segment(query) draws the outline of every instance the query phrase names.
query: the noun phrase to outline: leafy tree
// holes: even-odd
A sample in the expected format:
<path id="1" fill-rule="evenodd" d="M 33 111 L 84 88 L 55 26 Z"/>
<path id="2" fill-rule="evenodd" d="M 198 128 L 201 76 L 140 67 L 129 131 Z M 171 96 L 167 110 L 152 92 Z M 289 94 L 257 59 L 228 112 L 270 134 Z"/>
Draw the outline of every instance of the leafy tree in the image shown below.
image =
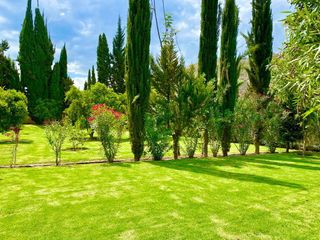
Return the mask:
<path id="1" fill-rule="evenodd" d="M 222 28 L 220 58 L 220 87 L 223 92 L 223 98 L 221 104 L 222 117 L 225 121 L 224 127 L 221 138 L 223 155 L 227 156 L 230 149 L 232 120 L 232 116 L 235 107 L 238 90 L 238 80 L 240 72 L 240 59 L 237 55 L 237 41 L 239 21 L 238 15 L 239 11 L 234 0 L 226 0 L 226 1 L 222 16 Z"/>
<path id="2" fill-rule="evenodd" d="M 135 161 L 139 161 L 144 151 L 145 127 L 145 116 L 148 106 L 150 91 L 150 76 L 149 61 L 151 34 L 151 19 L 150 4 L 149 0 L 129 0 L 129 8 L 127 33 L 127 74 L 126 72 L 127 80 L 127 85 L 128 118 L 131 143 Z"/>
<path id="3" fill-rule="evenodd" d="M 123 29 L 122 28 L 121 23 L 121 19 L 119 16 L 118 25 L 118 26 L 116 34 L 113 40 L 112 62 L 112 69 L 111 86 L 116 93 L 125 93 L 126 90 L 125 85 L 125 33 Z"/>
<path id="4" fill-rule="evenodd" d="M 33 110 L 33 118 L 35 122 L 39 124 L 43 124 L 46 121 L 52 121 L 60 118 L 61 116 L 61 103 L 53 99 L 44 99 L 46 100 L 39 99 L 38 101 L 37 99 L 36 105 Z"/>
<path id="5" fill-rule="evenodd" d="M 268 94 L 271 77 L 271 74 L 269 66 L 272 60 L 273 52 L 273 38 L 272 34 L 273 28 L 273 23 L 271 5 L 271 0 L 252 0 L 252 18 L 251 23 L 252 27 L 251 32 L 249 32 L 247 36 L 244 36 L 246 40 L 248 48 L 249 62 L 249 67 L 247 70 L 252 90 L 257 94 L 264 95 Z M 256 130 L 255 137 L 255 141 L 256 153 L 259 154 L 260 152 L 260 143 L 262 127 L 258 123 Z M 266 106 L 258 106 L 258 109 L 255 111 L 259 111 Z"/>
<path id="6" fill-rule="evenodd" d="M 98 82 L 103 83 L 107 86 L 110 86 L 111 65 L 111 61 L 109 49 L 107 39 L 105 34 L 104 33 L 100 35 L 99 34 L 99 39 L 97 51 L 97 66 L 98 78 Z"/>
<path id="7" fill-rule="evenodd" d="M 49 143 L 51 147 L 55 154 L 55 158 L 56 166 L 60 166 L 61 164 L 62 159 L 61 157 L 62 147 L 68 135 L 68 130 L 66 126 L 59 122 L 54 122 L 46 126 L 45 131 L 46 136 Z"/>
<path id="8" fill-rule="evenodd" d="M 219 36 L 220 14 L 220 9 L 219 5 L 218 0 L 202 0 L 201 23 L 200 47 L 199 54 L 199 74 L 205 74 L 206 82 L 213 81 L 214 83 L 214 89 L 217 89 L 217 62 L 218 40 Z M 208 156 L 208 148 L 209 138 L 208 129 L 206 128 L 204 133 L 203 154 L 204 158 Z M 214 95 L 214 93 L 211 94 Z"/>
<path id="9" fill-rule="evenodd" d="M 2 41 L 0 44 L 0 87 L 2 87 L 6 89 L 14 89 L 20 91 L 22 90 L 18 71 L 13 61 L 9 58 L 4 55 L 5 51 L 9 50 L 9 45 L 7 41 Z"/>
<path id="10" fill-rule="evenodd" d="M 0 87 L 0 132 L 5 132 L 12 129 L 13 135 L 12 134 L 13 146 L 11 167 L 16 164 L 17 149 L 18 147 L 20 130 L 21 126 L 26 119 L 28 115 L 27 104 L 27 100 L 26 96 L 22 93 L 15 90 L 7 90 L 7 91 Z"/>

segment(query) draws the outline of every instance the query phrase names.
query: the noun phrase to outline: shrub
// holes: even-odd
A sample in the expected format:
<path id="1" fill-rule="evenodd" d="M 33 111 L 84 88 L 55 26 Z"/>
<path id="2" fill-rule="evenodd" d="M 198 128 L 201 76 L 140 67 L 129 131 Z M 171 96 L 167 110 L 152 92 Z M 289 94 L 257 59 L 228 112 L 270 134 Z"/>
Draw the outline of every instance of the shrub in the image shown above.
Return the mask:
<path id="1" fill-rule="evenodd" d="M 61 103 L 59 103 L 56 101 L 51 99 L 47 99 L 45 100 L 37 100 L 36 105 L 33 109 L 33 118 L 36 123 L 41 124 L 45 122 L 46 121 L 51 121 L 58 120 L 60 116 L 61 108 Z"/>
<path id="2" fill-rule="evenodd" d="M 78 123 L 74 126 L 69 126 L 69 141 L 72 145 L 72 148 L 75 152 L 78 148 L 79 149 L 83 148 L 84 144 L 85 140 L 86 142 L 86 137 L 87 133 L 80 128 L 80 123 Z"/>
<path id="3" fill-rule="evenodd" d="M 269 149 L 271 153 L 275 153 L 276 149 L 280 144 L 280 131 L 282 120 L 281 118 L 282 114 L 282 110 L 277 103 L 271 101 L 266 109 L 264 121 L 264 129 L 263 140 L 265 144 Z"/>
<path id="4" fill-rule="evenodd" d="M 108 162 L 112 163 L 116 156 L 120 143 L 122 135 L 124 128 L 124 118 L 122 114 L 114 110 L 109 108 L 103 104 L 99 104 L 92 107 L 92 116 L 89 120 L 91 123 L 92 127 L 97 133 L 102 145 L 104 152 L 106 158 L 107 158 Z"/>
<path id="5" fill-rule="evenodd" d="M 200 136 L 200 129 L 198 129 L 195 125 L 193 128 L 191 127 L 188 128 L 185 135 L 184 142 L 185 151 L 188 157 L 190 158 L 194 158 L 195 153 L 197 149 Z M 191 125 L 193 125 L 192 123 Z"/>
<path id="6" fill-rule="evenodd" d="M 170 132 L 159 122 L 161 121 L 154 116 L 152 116 L 148 115 L 146 119 L 146 138 L 148 146 L 148 152 L 152 155 L 153 159 L 154 160 L 158 161 L 163 159 L 164 155 L 170 150 L 169 139 L 169 134 Z"/>
<path id="7" fill-rule="evenodd" d="M 221 147 L 221 138 L 223 127 L 223 122 L 222 118 L 218 112 L 216 110 L 212 115 L 208 123 L 209 135 L 209 143 L 210 149 L 213 155 L 213 157 L 217 157 L 220 149 Z"/>
<path id="8" fill-rule="evenodd" d="M 255 124 L 259 116 L 256 112 L 255 104 L 253 99 L 247 96 L 240 98 L 236 106 L 234 115 L 233 130 L 234 139 L 239 145 L 235 144 L 239 151 L 241 155 L 246 155 L 247 152 L 251 143 L 253 142 L 255 130 Z"/>
<path id="9" fill-rule="evenodd" d="M 53 122 L 45 127 L 45 133 L 49 143 L 51 147 L 55 154 L 55 156 L 56 166 L 62 165 L 61 164 L 61 157 L 62 147 L 66 138 L 67 138 L 68 134 L 68 128 L 59 122 Z"/>

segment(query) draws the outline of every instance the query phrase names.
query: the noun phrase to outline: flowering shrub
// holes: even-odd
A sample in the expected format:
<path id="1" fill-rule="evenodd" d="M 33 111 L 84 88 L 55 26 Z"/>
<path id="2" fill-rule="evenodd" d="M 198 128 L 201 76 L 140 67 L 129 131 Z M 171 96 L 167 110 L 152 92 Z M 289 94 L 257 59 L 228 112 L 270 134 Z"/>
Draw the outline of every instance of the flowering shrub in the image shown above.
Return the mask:
<path id="1" fill-rule="evenodd" d="M 105 156 L 110 163 L 114 161 L 116 155 L 118 150 L 122 135 L 125 124 L 124 123 L 124 115 L 108 107 L 104 104 L 97 104 L 92 107 L 92 115 L 88 120 L 93 129 L 97 132 L 98 136 L 103 148 Z"/>

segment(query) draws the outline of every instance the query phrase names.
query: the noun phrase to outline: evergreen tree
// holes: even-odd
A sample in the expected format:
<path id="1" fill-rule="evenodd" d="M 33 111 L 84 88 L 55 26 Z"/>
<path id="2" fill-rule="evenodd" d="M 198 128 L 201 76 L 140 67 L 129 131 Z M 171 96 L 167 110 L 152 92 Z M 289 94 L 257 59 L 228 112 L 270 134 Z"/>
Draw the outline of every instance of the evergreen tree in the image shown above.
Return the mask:
<path id="1" fill-rule="evenodd" d="M 85 81 L 84 86 L 84 90 L 88 90 L 88 83 L 89 82 Z"/>
<path id="2" fill-rule="evenodd" d="M 213 81 L 215 91 L 217 88 L 217 60 L 218 40 L 219 36 L 220 14 L 220 9 L 219 5 L 218 0 L 202 0 L 201 25 L 200 46 L 199 55 L 199 59 L 198 68 L 199 74 L 204 74 L 205 76 L 206 82 Z M 203 154 L 204 158 L 208 156 L 208 148 L 209 138 L 207 129 L 205 129 L 204 133 Z"/>
<path id="3" fill-rule="evenodd" d="M 113 40 L 113 44 L 112 63 L 112 69 L 111 86 L 116 93 L 125 93 L 125 45 L 125 34 L 123 28 L 122 30 L 121 22 L 121 18 L 119 17 L 118 23 L 118 27 L 117 32 Z"/>
<path id="4" fill-rule="evenodd" d="M 224 121 L 221 139 L 222 143 L 223 156 L 227 156 L 230 149 L 231 138 L 232 116 L 235 107 L 238 90 L 238 81 L 240 70 L 240 59 L 237 55 L 237 41 L 239 21 L 239 11 L 236 5 L 235 0 L 226 0 L 226 1 L 222 16 L 222 28 L 220 56 L 220 81 L 219 85 L 223 92 L 223 95 L 221 105 L 221 110 Z"/>
<path id="5" fill-rule="evenodd" d="M 96 84 L 97 80 L 96 79 L 96 75 L 94 66 L 92 66 L 92 68 L 91 75 L 92 73 L 91 78 L 91 84 L 92 86 Z"/>
<path id="6" fill-rule="evenodd" d="M 51 77 L 52 69 L 52 65 L 54 58 L 54 48 L 48 33 L 46 23 L 45 25 L 44 16 L 40 12 L 39 7 L 35 11 L 34 33 L 35 39 L 35 58 L 34 73 L 37 86 L 34 90 L 37 97 L 37 99 L 47 99 L 49 96 L 49 82 Z"/>
<path id="7" fill-rule="evenodd" d="M 4 53 L 9 49 L 9 45 L 7 41 L 2 41 L 0 45 L 0 87 L 2 87 L 5 89 L 14 89 L 18 91 L 21 91 L 21 85 L 18 71 L 16 67 L 14 62 L 8 57 L 6 57 Z"/>
<path id="8" fill-rule="evenodd" d="M 21 83 L 23 88 L 26 92 L 28 98 L 29 110 L 34 106 L 37 99 L 36 93 L 34 90 L 36 87 L 35 75 L 33 74 L 34 70 L 35 50 L 35 46 L 34 29 L 33 23 L 32 6 L 32 1 L 28 0 L 26 12 L 19 40 L 20 44 L 19 54 L 18 59 L 20 65 L 21 79 Z"/>
<path id="9" fill-rule="evenodd" d="M 111 62 L 109 49 L 107 39 L 105 34 L 104 33 L 101 35 L 99 35 L 99 41 L 97 51 L 97 64 L 98 82 L 103 83 L 107 86 L 111 85 L 110 84 L 111 66 Z"/>
<path id="10" fill-rule="evenodd" d="M 89 89 L 91 89 L 92 84 L 92 80 L 91 71 L 89 68 L 88 74 L 87 87 Z"/>
<path id="11" fill-rule="evenodd" d="M 52 77 L 51 78 L 49 91 L 50 93 L 50 99 L 52 99 L 56 101 L 58 103 L 62 105 L 63 101 L 63 98 L 64 92 L 60 90 L 63 86 L 61 79 L 61 70 L 60 65 L 59 63 L 55 63 L 52 73 Z"/>
<path id="12" fill-rule="evenodd" d="M 251 86 L 254 92 L 261 95 L 267 95 L 269 88 L 271 77 L 271 73 L 268 66 L 269 66 L 272 60 L 273 50 L 272 51 L 273 40 L 272 33 L 273 29 L 273 25 L 271 5 L 271 0 L 252 0 L 252 18 L 251 22 L 252 28 L 250 33 L 245 37 L 248 47 L 249 63 L 249 67 L 247 70 Z M 256 153 L 259 154 L 260 141 L 261 137 L 262 128 L 259 123 L 256 128 L 255 139 Z M 264 106 L 259 106 L 259 108 L 264 108 Z M 257 111 L 261 111 L 258 108 Z"/>
<path id="13" fill-rule="evenodd" d="M 149 101 L 150 91 L 150 71 L 149 67 L 150 55 L 151 25 L 151 17 L 150 4 L 149 0 L 129 0 L 129 8 L 127 34 L 127 80 L 127 88 L 128 114 L 129 129 L 131 138 L 132 150 L 135 161 L 139 161 L 144 151 L 145 125 L 145 116 Z"/>
<path id="14" fill-rule="evenodd" d="M 63 91 L 63 100 L 65 97 L 65 95 L 70 89 L 73 84 L 73 82 L 68 76 L 68 58 L 66 46 L 64 45 L 61 51 L 60 56 L 59 62 L 60 68 L 60 77 L 63 84 L 63 87 L 61 91 Z"/>

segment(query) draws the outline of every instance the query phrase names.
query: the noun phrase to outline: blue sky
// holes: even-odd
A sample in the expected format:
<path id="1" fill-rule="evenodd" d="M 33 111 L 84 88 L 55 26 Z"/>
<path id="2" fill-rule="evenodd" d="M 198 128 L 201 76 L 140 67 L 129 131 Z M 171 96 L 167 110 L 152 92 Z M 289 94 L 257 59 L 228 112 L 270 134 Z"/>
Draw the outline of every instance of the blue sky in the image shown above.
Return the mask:
<path id="1" fill-rule="evenodd" d="M 87 71 L 96 61 L 96 54 L 97 40 L 100 33 L 106 33 L 110 47 L 116 28 L 118 16 L 121 16 L 123 25 L 125 25 L 127 16 L 128 0 L 39 0 L 40 4 L 40 8 L 44 13 L 47 19 L 50 34 L 56 48 L 56 55 L 58 56 L 64 43 L 66 43 L 69 57 L 69 74 L 74 79 L 77 86 L 82 87 L 84 82 L 87 77 Z M 200 18 L 200 14 L 201 0 L 165 0 L 166 11 L 172 14 L 175 22 L 175 27 L 178 31 L 178 43 L 187 64 L 196 63 L 199 48 Z M 18 43 L 19 39 L 19 35 L 25 12 L 27 0 L 0 0 L 0 39 L 7 39 L 12 47 L 8 53 L 12 58 L 16 58 L 19 47 Z M 290 6 L 286 0 L 272 0 L 274 23 L 274 51 L 279 51 L 285 38 L 285 31 L 281 21 L 284 17 L 283 11 L 289 10 Z M 236 0 L 240 10 L 240 32 L 246 33 L 250 27 L 249 23 L 251 16 L 251 0 Z M 159 53 L 159 42 L 154 24 L 153 23 L 151 50 L 153 54 Z M 239 52 L 245 51 L 245 44 L 243 38 L 239 35 L 238 46 Z M 156 0 L 159 9 L 158 13 L 161 23 L 162 21 L 161 0 Z M 35 8 L 37 0 L 33 0 L 33 5 Z"/>

